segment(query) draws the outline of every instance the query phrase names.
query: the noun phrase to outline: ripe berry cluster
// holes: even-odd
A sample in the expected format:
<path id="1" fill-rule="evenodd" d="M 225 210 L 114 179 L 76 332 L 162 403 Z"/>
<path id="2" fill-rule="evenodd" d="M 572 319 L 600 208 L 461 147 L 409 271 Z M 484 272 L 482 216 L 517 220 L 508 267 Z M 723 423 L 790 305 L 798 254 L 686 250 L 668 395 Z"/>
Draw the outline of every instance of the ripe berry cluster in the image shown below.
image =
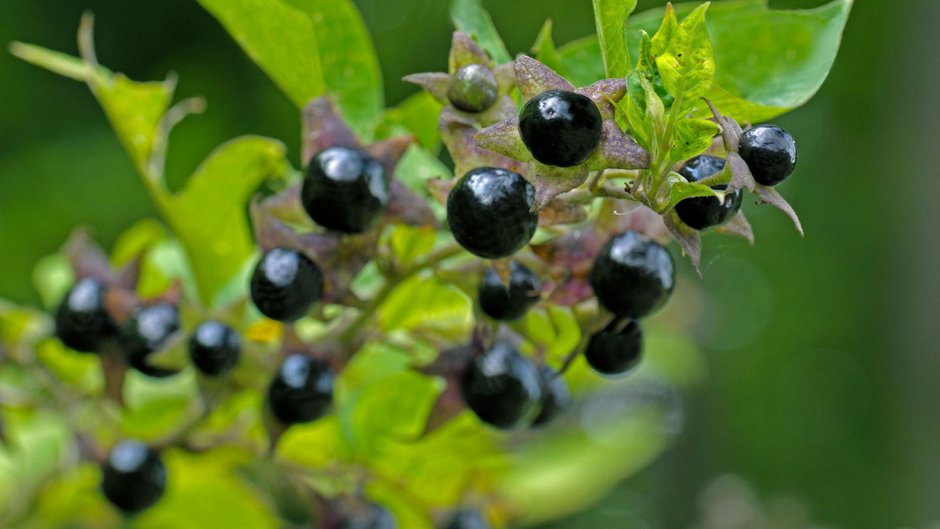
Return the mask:
<path id="1" fill-rule="evenodd" d="M 676 266 L 659 229 L 618 224 L 602 227 L 579 197 L 603 197 L 601 209 L 613 209 L 618 200 L 634 198 L 626 191 L 609 190 L 600 183 L 607 170 L 634 170 L 649 162 L 649 156 L 613 121 L 612 99 L 624 97 L 624 80 L 607 79 L 581 90 L 527 86 L 533 76 L 519 72 L 543 71 L 531 58 L 516 61 L 517 85 L 527 102 L 517 111 L 500 70 L 468 36 L 454 36 L 464 62 L 455 61 L 450 76 L 412 76 L 444 105 L 440 130 L 457 168 L 462 169 L 456 181 L 443 183 L 447 228 L 464 255 L 467 269 L 474 271 L 478 318 L 473 338 L 455 365 L 434 366 L 458 391 L 464 405 L 484 423 L 500 429 L 543 426 L 562 416 L 574 401 L 564 378 L 565 370 L 579 354 L 594 371 L 604 376 L 622 376 L 637 366 L 643 353 L 642 321 L 666 305 L 676 285 Z M 286 428 L 320 419 L 331 411 L 340 371 L 364 341 L 356 335 L 378 307 L 347 292 L 348 284 L 368 260 L 376 258 L 380 235 L 389 223 L 422 217 L 414 201 L 402 208 L 388 153 L 406 148 L 405 142 L 363 148 L 323 100 L 331 125 L 320 130 L 295 195 L 285 194 L 318 228 L 302 236 L 285 224 L 264 225 L 271 219 L 253 217 L 261 255 L 250 276 L 247 294 L 259 314 L 286 329 L 277 370 L 266 380 L 265 412 L 272 445 Z M 62 343 L 76 351 L 100 353 L 148 376 L 167 378 L 180 370 L 162 365 L 159 357 L 183 335 L 178 292 L 143 301 L 114 274 L 88 275 L 75 282 L 55 312 L 55 333 Z M 121 511 L 134 514 L 158 502 L 167 485 L 167 472 L 157 448 L 129 439 L 116 444 L 103 464 L 102 492 Z M 687 198 L 675 204 L 675 213 L 686 227 L 699 231 L 728 224 L 738 215 L 744 198 L 741 183 L 721 178 L 730 162 L 713 154 L 702 154 L 675 166 L 686 182 L 710 184 L 716 195 Z M 558 368 L 550 367 L 543 350 L 528 355 L 517 322 L 545 299 L 567 305 L 587 307 L 591 317 L 580 325 L 585 339 Z M 757 126 L 736 136 L 733 154 L 743 160 L 757 185 L 776 186 L 794 171 L 797 151 L 792 136 L 776 126 Z M 204 318 L 189 333 L 188 356 L 201 378 L 220 378 L 236 369 L 242 357 L 242 328 L 222 318 Z M 341 305 L 359 314 L 352 325 L 341 319 L 338 331 L 314 346 L 298 339 L 292 324 L 311 315 L 319 303 Z M 528 249 L 541 227 L 545 238 L 586 231 L 598 237 L 598 246 L 585 248 L 571 263 Z M 363 502 L 338 514 L 332 527 L 395 529 L 395 517 L 378 503 Z M 461 510 L 447 522 L 448 529 L 482 529 L 489 525 L 476 510 Z M 585 288 L 564 290 L 580 279 Z M 488 144 L 487 133 L 499 139 Z"/>

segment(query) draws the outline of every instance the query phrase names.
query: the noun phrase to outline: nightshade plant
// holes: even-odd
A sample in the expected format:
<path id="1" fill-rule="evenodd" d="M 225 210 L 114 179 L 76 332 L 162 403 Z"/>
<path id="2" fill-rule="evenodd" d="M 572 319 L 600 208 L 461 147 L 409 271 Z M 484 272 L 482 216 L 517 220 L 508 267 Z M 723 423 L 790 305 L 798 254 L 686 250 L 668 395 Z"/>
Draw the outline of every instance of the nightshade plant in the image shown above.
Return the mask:
<path id="1" fill-rule="evenodd" d="M 277 139 L 242 136 L 217 148 L 177 193 L 167 189 L 162 169 L 173 125 L 206 106 L 200 98 L 173 102 L 175 81 L 137 83 L 100 65 L 94 51 L 91 16 L 81 20 L 78 58 L 19 42 L 10 48 L 21 59 L 87 84 L 98 99 L 162 217 L 134 224 L 107 254 L 81 230 L 36 267 L 35 282 L 48 310 L 0 305 L 0 433 L 7 443 L 0 467 L 0 527 L 322 527 L 502 527 L 554 519 L 581 509 L 654 458 L 669 443 L 676 391 L 699 381 L 701 361 L 687 335 L 669 323 L 683 312 L 670 240 L 699 268 L 703 229 L 754 239 L 740 204 L 742 193 L 783 210 L 803 232 L 795 212 L 774 187 L 795 169 L 795 143 L 782 129 L 751 127 L 802 105 L 819 89 L 835 58 L 852 0 L 836 0 L 810 11 L 773 11 L 761 0 L 672 5 L 633 16 L 636 0 L 593 0 L 598 33 L 556 48 L 547 22 L 531 51 L 511 58 L 478 0 L 453 1 L 455 31 L 446 71 L 405 77 L 424 89 L 395 107 L 384 109 L 378 62 L 362 20 L 349 0 L 199 0 L 296 105 L 303 122 L 303 159 L 293 163 Z M 723 207 L 705 222 L 688 224 L 678 210 Z M 706 175 L 693 172 L 702 154 L 725 161 Z M 438 157 L 443 146 L 453 161 L 453 170 Z"/>

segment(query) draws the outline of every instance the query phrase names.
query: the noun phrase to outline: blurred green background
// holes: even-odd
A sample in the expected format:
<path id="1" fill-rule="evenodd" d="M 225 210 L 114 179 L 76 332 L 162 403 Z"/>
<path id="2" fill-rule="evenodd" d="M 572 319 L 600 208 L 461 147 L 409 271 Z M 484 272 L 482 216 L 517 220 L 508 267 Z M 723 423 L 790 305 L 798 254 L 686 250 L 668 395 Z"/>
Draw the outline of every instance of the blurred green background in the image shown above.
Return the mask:
<path id="1" fill-rule="evenodd" d="M 559 528 L 626 527 L 640 529 L 670 529 L 698 524 L 700 493 L 716 476 L 732 472 L 752 484 L 754 493 L 768 500 L 783 494 L 801 503 L 822 526 L 861 529 L 920 527 L 940 518 L 940 413 L 940 346 L 935 334 L 940 315 L 940 252 L 935 227 L 940 225 L 940 179 L 929 155 L 940 140 L 940 69 L 936 68 L 940 3 L 935 0 L 860 0 L 854 7 L 840 56 L 824 89 L 808 106 L 778 120 L 800 143 L 800 167 L 782 190 L 801 214 L 808 236 L 802 241 L 782 214 L 752 205 L 749 214 L 759 239 L 756 248 L 719 237 L 708 237 L 697 336 L 711 362 L 708 382 L 684 397 L 683 429 L 668 454 L 590 511 L 552 526 Z M 74 225 L 93 226 L 96 237 L 107 244 L 132 221 L 155 213 L 96 102 L 83 86 L 24 64 L 3 53 L 0 61 L 0 297 L 33 304 L 38 299 L 29 282 L 33 262 L 58 248 Z M 0 10 L 0 43 L 19 39 L 74 53 L 78 19 L 85 8 L 96 13 L 98 53 L 103 63 L 138 80 L 161 79 L 171 70 L 180 74 L 179 97 L 202 95 L 210 102 L 205 115 L 185 121 L 175 132 L 167 165 L 171 183 L 178 185 L 213 147 L 237 134 L 256 133 L 286 141 L 295 161 L 299 158 L 299 123 L 292 106 L 243 54 L 215 21 L 191 0 L 3 0 Z M 439 0 L 357 0 L 375 40 L 384 73 L 389 105 L 415 91 L 399 79 L 407 73 L 444 70 L 450 31 L 446 2 Z M 589 0 L 485 1 L 511 52 L 527 51 L 546 16 L 555 19 L 555 42 L 564 43 L 594 30 Z M 812 7 L 822 0 L 770 1 L 773 7 Z M 663 4 L 640 0 L 640 9 Z"/>

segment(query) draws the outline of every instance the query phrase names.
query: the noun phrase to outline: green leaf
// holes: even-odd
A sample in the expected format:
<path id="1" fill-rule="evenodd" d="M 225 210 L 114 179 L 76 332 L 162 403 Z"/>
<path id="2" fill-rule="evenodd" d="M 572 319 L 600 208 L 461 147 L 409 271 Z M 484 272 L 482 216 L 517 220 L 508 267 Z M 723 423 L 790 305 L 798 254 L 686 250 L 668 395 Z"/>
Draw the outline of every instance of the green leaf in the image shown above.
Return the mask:
<path id="1" fill-rule="evenodd" d="M 377 140 L 407 134 L 413 134 L 421 146 L 431 152 L 435 152 L 439 149 L 441 142 L 440 136 L 437 130 L 438 120 L 442 106 L 429 92 L 422 90 L 407 98 L 398 105 L 385 111 L 385 115 L 376 132 Z"/>
<path id="2" fill-rule="evenodd" d="M 421 227 L 415 227 L 404 225 L 395 225 L 388 233 L 387 243 L 394 257 L 395 264 L 403 269 L 408 267 L 417 260 L 426 255 L 432 250 L 437 239 L 437 234 L 435 229 L 429 226 Z"/>
<path id="3" fill-rule="evenodd" d="M 112 77 L 98 76 L 91 86 L 99 100 L 112 126 L 138 170 L 139 174 L 152 174 L 150 166 L 158 143 L 164 140 L 160 136 L 160 124 L 171 104 L 176 83 L 173 78 L 162 82 L 134 82 L 122 74 L 117 74 Z M 162 181 L 152 184 L 163 186 Z"/>
<path id="4" fill-rule="evenodd" d="M 185 454 L 180 451 L 169 451 L 163 456 L 167 467 L 168 483 L 167 492 L 160 502 L 135 518 L 133 526 L 138 529 L 160 529 L 168 527 L 179 529 L 202 529 L 208 527 L 237 527 L 241 529 L 274 529 L 281 526 L 269 507 L 258 495 L 256 491 L 234 475 L 237 466 L 248 464 L 249 458 L 234 460 L 235 456 L 219 451 L 213 452 L 213 457 L 207 457 L 203 454 Z"/>
<path id="5" fill-rule="evenodd" d="M 169 219 L 190 259 L 194 275 L 204 302 L 212 303 L 216 294 L 244 267 L 245 263 L 255 252 L 245 210 L 248 199 L 265 179 L 283 175 L 286 170 L 284 145 L 277 141 L 259 137 L 243 137 L 229 142 L 216 149 L 189 180 L 186 186 L 169 204 Z"/>
<path id="6" fill-rule="evenodd" d="M 560 359 L 566 357 L 578 344 L 581 338 L 581 330 L 577 320 L 570 308 L 548 305 L 543 309 L 535 309 L 528 311 L 523 319 L 512 325 L 537 346 L 543 348 L 549 358 Z"/>
<path id="7" fill-rule="evenodd" d="M 544 24 L 538 35 L 534 44 L 533 43 L 532 51 L 537 59 L 563 77 L 568 77 L 567 68 L 559 52 L 555 46 L 552 35 L 552 20 L 548 19 Z"/>
<path id="8" fill-rule="evenodd" d="M 482 6 L 480 0 L 453 0 L 450 13 L 453 23 L 457 29 L 473 37 L 482 48 L 499 64 L 510 62 L 512 59 L 497 31 L 489 15 Z"/>
<path id="9" fill-rule="evenodd" d="M 694 107 L 697 102 L 709 89 L 715 74 L 715 64 L 712 46 L 705 23 L 705 14 L 710 4 L 706 3 L 695 10 L 674 29 L 670 25 L 665 30 L 669 33 L 665 40 L 657 42 L 658 34 L 653 40 L 653 52 L 656 57 L 656 65 L 664 86 L 668 93 L 675 97 L 679 105 L 678 112 L 683 112 Z M 665 45 L 664 49 L 657 53 L 658 47 Z"/>
<path id="10" fill-rule="evenodd" d="M 636 8 L 637 0 L 593 0 L 596 30 L 601 47 L 604 66 L 607 78 L 622 78 L 630 71 L 631 61 L 626 44 L 624 28 L 630 15 Z"/>
<path id="11" fill-rule="evenodd" d="M 382 330 L 386 332 L 397 330 L 411 330 L 420 328 L 422 332 L 435 331 L 443 335 L 453 337 L 464 335 L 472 326 L 472 302 L 460 289 L 433 276 L 416 276 L 400 284 L 382 305 L 379 314 L 379 323 Z"/>
<path id="12" fill-rule="evenodd" d="M 596 81 L 605 77 L 605 71 L 601 57 L 600 46 L 598 40 L 594 35 L 570 42 L 559 48 L 559 55 L 568 79 L 576 86 L 587 86 Z"/>
<path id="13" fill-rule="evenodd" d="M 333 97 L 343 116 L 357 133 L 366 138 L 370 137 L 371 129 L 383 110 L 382 78 L 371 39 L 361 17 L 350 0 L 198 0 L 203 7 L 218 19 L 249 56 L 265 71 L 298 108 L 303 108 L 309 101 L 326 93 Z"/>
<path id="14" fill-rule="evenodd" d="M 679 202 L 688 198 L 714 196 L 723 200 L 724 196 L 721 192 L 716 191 L 709 187 L 701 184 L 688 182 L 676 173 L 671 173 L 666 180 L 669 191 L 669 199 L 662 211 L 667 211 L 671 209 Z"/>
<path id="15" fill-rule="evenodd" d="M 60 253 L 56 253 L 44 257 L 37 262 L 33 270 L 33 284 L 41 299 L 43 306 L 48 309 L 56 307 L 62 300 L 74 281 L 74 275 L 69 259 Z"/>
<path id="16" fill-rule="evenodd" d="M 805 104 L 821 87 L 834 63 L 853 0 L 835 0 L 818 8 L 806 10 L 771 10 L 765 0 L 730 0 L 711 4 L 708 13 L 707 28 L 713 44 L 716 66 L 716 79 L 707 95 L 723 113 L 741 122 L 756 122 L 768 120 Z M 631 51 L 638 50 L 640 30 L 653 31 L 662 19 L 665 9 L 658 8 L 633 16 L 628 25 L 627 41 Z M 698 4 L 690 3 L 674 6 L 680 16 L 691 13 Z"/>
<path id="17" fill-rule="evenodd" d="M 635 400 L 638 409 L 629 410 L 613 403 L 626 401 L 628 393 L 608 395 L 607 405 L 588 402 L 589 412 L 581 417 L 579 428 L 561 431 L 549 436 L 540 437 L 515 454 L 514 463 L 507 476 L 498 482 L 499 492 L 506 497 L 519 512 L 524 514 L 523 525 L 529 526 L 575 513 L 595 502 L 626 477 L 635 473 L 648 464 L 666 448 L 670 434 L 662 413 Z"/>
<path id="18" fill-rule="evenodd" d="M 703 153 L 712 145 L 713 139 L 721 131 L 721 127 L 712 121 L 701 119 L 683 119 L 678 122 L 671 152 L 671 159 L 680 161 L 690 159 Z"/>
<path id="19" fill-rule="evenodd" d="M 670 45 L 677 32 L 679 24 L 677 15 L 675 10 L 671 4 L 667 4 L 660 26 L 649 43 L 648 54 L 644 48 L 645 38 L 642 38 L 640 47 L 641 53 L 640 59 L 641 63 L 655 57 L 660 54 L 665 52 Z"/>
<path id="20" fill-rule="evenodd" d="M 161 82 L 135 82 L 120 74 L 115 74 L 102 66 L 36 46 L 14 42 L 10 51 L 18 57 L 35 65 L 76 80 L 85 81 L 98 100 L 116 133 L 123 144 L 149 193 L 159 207 L 163 207 L 168 196 L 161 171 L 154 170 L 162 166 L 163 148 L 168 130 L 161 127 L 163 119 L 170 106 L 175 88 L 175 81 L 171 79 Z M 93 53 L 90 42 L 92 38 L 91 18 L 85 17 L 78 36 L 89 48 L 85 53 Z"/>

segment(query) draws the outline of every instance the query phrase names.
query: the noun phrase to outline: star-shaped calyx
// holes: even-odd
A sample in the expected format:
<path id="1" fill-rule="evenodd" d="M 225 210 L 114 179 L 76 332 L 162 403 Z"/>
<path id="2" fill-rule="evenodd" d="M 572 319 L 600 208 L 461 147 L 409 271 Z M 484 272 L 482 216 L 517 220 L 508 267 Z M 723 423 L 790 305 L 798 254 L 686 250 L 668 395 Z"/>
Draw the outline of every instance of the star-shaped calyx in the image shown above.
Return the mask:
<path id="1" fill-rule="evenodd" d="M 314 226 L 302 207 L 300 199 L 301 182 L 297 182 L 277 194 L 264 198 L 256 197 L 252 202 L 250 210 L 256 240 L 263 251 L 278 247 L 288 247 L 301 251 L 316 262 L 323 271 L 326 284 L 324 299 L 329 302 L 352 304 L 356 302 L 349 292 L 349 286 L 354 278 L 376 254 L 379 236 L 384 226 L 391 224 L 406 224 L 414 226 L 433 226 L 436 220 L 432 211 L 423 198 L 417 195 L 393 177 L 398 163 L 414 139 L 409 136 L 392 138 L 364 145 L 343 120 L 330 99 L 321 96 L 308 104 L 303 111 L 303 162 L 305 167 L 317 153 L 331 147 L 345 147 L 364 151 L 382 165 L 389 180 L 390 195 L 388 207 L 381 220 L 375 227 L 362 234 L 350 235 L 327 231 L 313 231 Z M 299 233 L 295 228 L 303 229 L 306 233 Z"/>
<path id="2" fill-rule="evenodd" d="M 509 94 L 515 85 L 515 76 L 511 62 L 499 66 L 465 33 L 457 31 L 453 36 L 449 59 L 448 73 L 438 72 L 407 75 L 404 80 L 422 87 L 436 100 L 441 103 L 454 114 L 453 118 L 468 124 L 492 124 L 516 112 L 515 105 Z"/>
<path id="3" fill-rule="evenodd" d="M 549 90 L 559 90 L 579 94 L 587 97 L 596 105 L 602 119 L 600 143 L 584 162 L 570 167 L 560 167 L 543 164 L 536 160 L 525 145 L 520 133 L 520 121 L 518 116 L 509 117 L 478 132 L 474 138 L 478 146 L 528 164 L 528 170 L 523 173 L 536 190 L 535 210 L 543 209 L 554 197 L 583 185 L 590 172 L 611 169 L 640 169 L 648 166 L 650 159 L 649 154 L 621 130 L 614 118 L 615 104 L 626 95 L 626 84 L 624 79 L 606 79 L 598 81 L 587 87 L 577 89 L 566 80 L 541 62 L 527 56 L 520 56 L 513 62 L 517 85 L 526 102 Z"/>

